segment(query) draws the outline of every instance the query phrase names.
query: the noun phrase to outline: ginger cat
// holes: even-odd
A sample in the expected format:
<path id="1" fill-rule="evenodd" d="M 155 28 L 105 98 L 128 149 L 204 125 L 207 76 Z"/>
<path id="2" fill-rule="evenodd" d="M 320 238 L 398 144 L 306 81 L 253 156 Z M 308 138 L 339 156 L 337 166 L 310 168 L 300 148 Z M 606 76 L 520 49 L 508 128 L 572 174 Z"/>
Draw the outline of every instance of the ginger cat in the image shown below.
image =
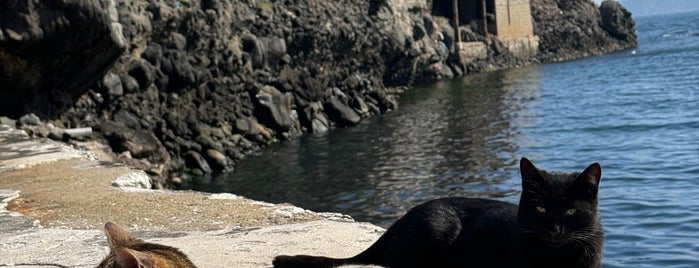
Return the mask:
<path id="1" fill-rule="evenodd" d="M 188 258 L 184 253 L 175 248 L 158 244 L 148 243 L 140 239 L 134 237 L 124 229 L 113 223 L 107 222 L 104 227 L 109 242 L 110 252 L 96 268 L 197 268 Z"/>

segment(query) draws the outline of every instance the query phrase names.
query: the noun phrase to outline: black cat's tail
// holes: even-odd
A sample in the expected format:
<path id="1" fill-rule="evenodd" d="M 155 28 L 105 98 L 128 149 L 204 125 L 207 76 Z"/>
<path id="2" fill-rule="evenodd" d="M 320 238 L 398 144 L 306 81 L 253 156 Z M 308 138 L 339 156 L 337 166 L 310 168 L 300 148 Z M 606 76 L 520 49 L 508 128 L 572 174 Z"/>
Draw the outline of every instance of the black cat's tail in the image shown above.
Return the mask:
<path id="1" fill-rule="evenodd" d="M 357 265 L 373 265 L 386 266 L 383 259 L 384 252 L 389 239 L 386 234 L 392 232 L 390 227 L 377 241 L 364 251 L 353 257 L 347 258 L 333 258 L 321 256 L 297 255 L 293 256 L 281 255 L 275 257 L 272 263 L 275 268 L 332 268 L 344 265 L 348 265 L 352 264 Z"/>
<path id="2" fill-rule="evenodd" d="M 350 263 L 348 259 L 338 259 L 326 257 L 318 256 L 299 255 L 293 256 L 281 255 L 275 257 L 273 261 L 273 266 L 276 268 L 331 268 Z"/>
<path id="3" fill-rule="evenodd" d="M 382 244 L 377 242 L 365 251 L 353 257 L 347 258 L 333 258 L 320 256 L 298 255 L 293 256 L 281 255 L 275 257 L 272 263 L 275 268 L 331 268 L 343 265 L 355 264 L 356 265 L 382 265 L 381 260 L 377 255 L 380 255 Z M 382 237 L 378 240 L 381 241 Z"/>

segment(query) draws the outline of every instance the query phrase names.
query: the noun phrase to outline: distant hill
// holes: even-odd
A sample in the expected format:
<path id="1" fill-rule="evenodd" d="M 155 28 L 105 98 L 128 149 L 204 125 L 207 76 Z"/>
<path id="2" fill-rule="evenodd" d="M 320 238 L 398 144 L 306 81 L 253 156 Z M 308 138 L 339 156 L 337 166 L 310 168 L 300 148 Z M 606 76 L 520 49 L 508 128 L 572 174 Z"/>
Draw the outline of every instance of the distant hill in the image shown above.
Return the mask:
<path id="1" fill-rule="evenodd" d="M 695 10 L 699 10 L 699 1 L 695 0 L 618 0 L 635 16 L 639 16 L 668 13 L 674 13 Z M 596 0 L 597 4 L 602 1 Z"/>

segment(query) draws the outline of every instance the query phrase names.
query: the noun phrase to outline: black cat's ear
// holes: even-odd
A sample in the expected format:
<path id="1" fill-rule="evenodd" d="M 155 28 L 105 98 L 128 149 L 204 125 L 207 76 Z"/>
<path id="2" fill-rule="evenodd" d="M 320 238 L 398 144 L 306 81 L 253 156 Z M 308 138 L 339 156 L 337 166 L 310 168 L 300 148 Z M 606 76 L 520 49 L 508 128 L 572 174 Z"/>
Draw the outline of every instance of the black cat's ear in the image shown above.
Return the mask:
<path id="1" fill-rule="evenodd" d="M 528 184 L 533 184 L 538 185 L 543 183 L 544 179 L 539 169 L 534 166 L 533 163 L 526 158 L 523 157 L 520 161 L 520 170 L 522 179 L 523 187 Z"/>
<path id="2" fill-rule="evenodd" d="M 580 173 L 576 179 L 576 181 L 598 186 L 601 178 L 601 167 L 598 163 L 594 163 L 589 166 L 581 173 Z"/>
<path id="3" fill-rule="evenodd" d="M 572 190 L 577 192 L 583 197 L 593 199 L 597 197 L 598 189 L 599 184 L 601 176 L 601 167 L 598 163 L 594 163 L 589 166 L 581 173 L 577 176 L 572 186 Z"/>

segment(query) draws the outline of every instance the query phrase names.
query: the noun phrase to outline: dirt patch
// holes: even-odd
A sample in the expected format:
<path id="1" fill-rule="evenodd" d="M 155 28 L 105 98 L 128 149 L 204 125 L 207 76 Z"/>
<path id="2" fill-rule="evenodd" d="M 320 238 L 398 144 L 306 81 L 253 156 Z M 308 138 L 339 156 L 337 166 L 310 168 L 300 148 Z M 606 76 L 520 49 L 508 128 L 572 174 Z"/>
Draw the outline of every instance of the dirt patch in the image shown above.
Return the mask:
<path id="1" fill-rule="evenodd" d="M 125 191 L 110 186 L 112 181 L 121 175 L 132 171 L 126 166 L 102 166 L 98 162 L 81 159 L 59 161 L 24 169 L 9 171 L 0 173 L 0 188 L 21 190 L 20 197 L 9 204 L 8 210 L 19 212 L 37 220 L 41 226 L 80 229 L 100 229 L 106 221 L 116 222 L 133 230 L 141 229 L 155 231 L 200 231 L 244 227 L 254 227 L 303 222 L 324 218 L 316 213 L 288 205 L 276 205 L 256 201 L 233 195 L 214 195 L 189 191 L 155 191 L 151 190 Z"/>

